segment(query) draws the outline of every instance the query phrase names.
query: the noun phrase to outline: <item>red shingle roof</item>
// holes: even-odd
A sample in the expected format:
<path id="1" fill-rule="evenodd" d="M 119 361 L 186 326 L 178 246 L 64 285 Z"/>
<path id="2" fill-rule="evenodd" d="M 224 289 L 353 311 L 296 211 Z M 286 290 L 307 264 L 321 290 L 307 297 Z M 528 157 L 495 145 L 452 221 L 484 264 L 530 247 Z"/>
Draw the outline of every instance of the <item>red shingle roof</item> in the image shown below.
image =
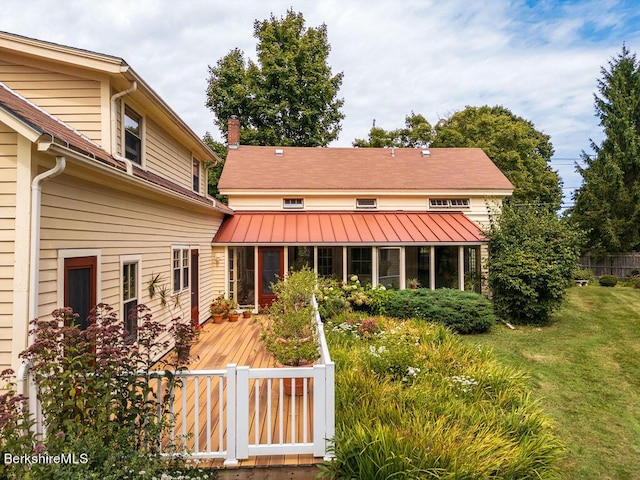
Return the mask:
<path id="1" fill-rule="evenodd" d="M 267 147 L 242 146 L 229 150 L 219 185 L 220 191 L 233 190 L 406 190 L 512 190 L 513 186 L 483 151 L 478 148 L 428 148 L 429 156 L 423 156 L 422 149 L 404 148 L 341 148 Z M 276 155 L 276 149 L 281 151 L 283 155 Z"/>
<path id="2" fill-rule="evenodd" d="M 253 212 L 236 212 L 234 216 L 226 219 L 214 238 L 214 243 L 225 244 L 361 244 L 373 245 L 379 244 L 472 243 L 486 242 L 479 227 L 461 213 L 391 212 L 283 212 L 255 211 Z"/>

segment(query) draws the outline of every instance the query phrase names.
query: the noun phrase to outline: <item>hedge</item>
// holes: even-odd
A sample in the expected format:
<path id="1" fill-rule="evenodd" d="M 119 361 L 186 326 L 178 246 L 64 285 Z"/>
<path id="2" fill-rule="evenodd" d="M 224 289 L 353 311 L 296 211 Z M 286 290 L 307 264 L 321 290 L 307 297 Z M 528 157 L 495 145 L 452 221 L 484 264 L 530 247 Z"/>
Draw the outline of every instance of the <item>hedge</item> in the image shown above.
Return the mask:
<path id="1" fill-rule="evenodd" d="M 402 319 L 416 318 L 446 325 L 455 332 L 463 334 L 486 332 L 496 321 L 496 317 L 494 313 L 492 304 L 484 297 L 475 293 L 449 289 L 418 289 L 416 290 L 399 290 L 393 291 L 385 303 L 384 308 L 386 315 Z"/>

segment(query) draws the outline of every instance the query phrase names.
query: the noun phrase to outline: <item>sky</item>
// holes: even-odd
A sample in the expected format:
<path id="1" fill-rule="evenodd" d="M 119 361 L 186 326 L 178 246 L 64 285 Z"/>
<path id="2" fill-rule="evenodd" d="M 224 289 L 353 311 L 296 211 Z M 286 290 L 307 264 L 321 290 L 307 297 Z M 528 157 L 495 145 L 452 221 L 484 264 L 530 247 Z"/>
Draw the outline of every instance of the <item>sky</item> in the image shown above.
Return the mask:
<path id="1" fill-rule="evenodd" d="M 205 106 L 208 69 L 233 48 L 240 48 L 248 58 L 255 58 L 254 21 L 284 16 L 289 8 L 302 13 L 308 28 L 326 24 L 331 51 L 328 62 L 333 72 L 345 74 L 339 95 L 344 101 L 341 137 L 330 146 L 350 146 L 354 138 L 366 138 L 374 119 L 379 127 L 391 130 L 402 126 L 407 113 L 422 113 L 432 124 L 468 106 L 501 105 L 533 123 L 535 128 L 549 135 L 556 151 L 551 164 L 562 176 L 569 205 L 571 192 L 582 183 L 573 166 L 583 151 L 591 154 L 591 139 L 599 144 L 603 137 L 593 106 L 601 69 L 626 46 L 633 52 L 640 52 L 640 9 L 635 0 L 234 0 L 3 0 L 0 30 L 123 58 L 200 137 L 208 131 L 218 140 L 223 140 L 213 123 L 213 115 Z"/>

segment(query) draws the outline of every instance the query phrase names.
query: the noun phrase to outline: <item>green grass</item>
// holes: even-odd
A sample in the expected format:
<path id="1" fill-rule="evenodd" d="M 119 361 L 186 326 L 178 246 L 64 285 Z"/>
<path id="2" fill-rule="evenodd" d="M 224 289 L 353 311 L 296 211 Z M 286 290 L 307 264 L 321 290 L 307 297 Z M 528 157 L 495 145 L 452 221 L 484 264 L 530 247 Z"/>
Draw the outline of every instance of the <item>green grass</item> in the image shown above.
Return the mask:
<path id="1" fill-rule="evenodd" d="M 571 289 L 565 306 L 554 315 L 551 325 L 544 327 L 519 327 L 514 331 L 501 326 L 494 327 L 490 333 L 465 337 L 466 341 L 492 348 L 496 356 L 507 364 L 529 373 L 533 381 L 534 395 L 540 399 L 542 407 L 553 419 L 559 436 L 567 448 L 564 458 L 559 464 L 560 478 L 569 480 L 598 479 L 640 479 L 640 290 L 622 287 L 610 288 L 590 286 Z"/>

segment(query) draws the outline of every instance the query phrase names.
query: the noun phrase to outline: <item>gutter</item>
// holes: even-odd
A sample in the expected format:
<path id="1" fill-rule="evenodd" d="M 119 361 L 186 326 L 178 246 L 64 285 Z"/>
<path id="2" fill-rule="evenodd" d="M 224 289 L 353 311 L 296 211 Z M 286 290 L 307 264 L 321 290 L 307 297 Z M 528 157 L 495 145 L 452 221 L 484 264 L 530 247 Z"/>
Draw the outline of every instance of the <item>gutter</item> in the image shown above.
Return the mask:
<path id="1" fill-rule="evenodd" d="M 117 100 L 124 96 L 134 92 L 137 90 L 137 82 L 133 80 L 132 86 L 128 89 L 113 95 L 110 100 L 111 100 L 111 156 L 117 160 L 124 162 L 126 165 L 126 173 L 133 176 L 133 167 L 132 162 L 128 159 L 117 154 L 117 124 L 116 111 L 117 113 L 116 104 Z"/>

